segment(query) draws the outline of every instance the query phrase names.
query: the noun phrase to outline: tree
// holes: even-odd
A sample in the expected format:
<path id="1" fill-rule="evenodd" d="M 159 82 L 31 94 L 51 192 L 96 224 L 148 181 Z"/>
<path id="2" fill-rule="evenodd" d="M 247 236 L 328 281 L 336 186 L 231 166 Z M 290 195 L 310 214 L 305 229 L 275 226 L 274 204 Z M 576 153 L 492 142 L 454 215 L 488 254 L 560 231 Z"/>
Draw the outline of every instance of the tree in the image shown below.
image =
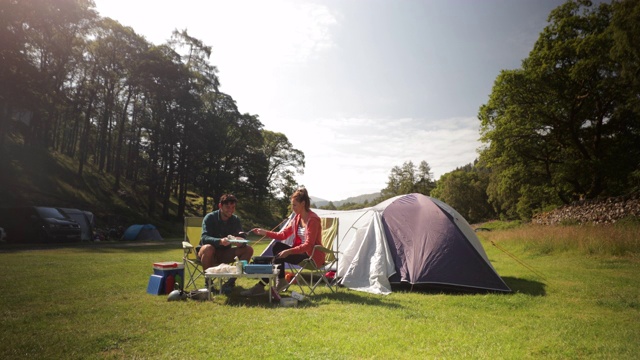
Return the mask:
<path id="1" fill-rule="evenodd" d="M 528 58 L 523 61 L 522 69 L 502 71 L 496 80 L 488 103 L 481 107 L 480 112 L 482 142 L 488 145 L 481 150 L 481 159 L 492 171 L 488 192 L 491 203 L 503 214 L 528 218 L 533 212 L 547 207 L 583 198 L 592 198 L 602 195 L 618 195 L 629 188 L 630 175 L 640 162 L 638 114 L 626 107 L 627 100 L 638 95 L 630 91 L 620 76 L 620 63 L 611 57 L 612 43 L 611 20 L 614 7 L 604 3 L 593 9 L 589 1 L 569 1 L 551 12 L 550 23 L 541 34 Z"/>
<path id="2" fill-rule="evenodd" d="M 620 77 L 623 82 L 622 87 L 629 90 L 627 100 L 622 103 L 619 112 L 627 111 L 633 114 L 640 114 L 640 70 L 640 31 L 640 2 L 630 0 L 612 3 L 614 10 L 611 25 L 612 36 L 614 41 L 611 53 L 614 60 L 620 64 Z M 640 163 L 630 175 L 630 192 L 640 192 Z M 640 117 L 635 115 L 635 122 L 640 121 Z M 636 129 L 640 126 L 636 125 Z"/>
<path id="3" fill-rule="evenodd" d="M 67 104 L 68 89 L 73 85 L 70 81 L 70 75 L 79 64 L 84 43 L 84 37 L 93 24 L 96 14 L 90 7 L 93 2 L 85 0 L 64 0 L 56 1 L 37 0 L 29 2 L 24 2 L 32 7 L 26 14 L 25 34 L 26 44 L 25 49 L 28 60 L 39 70 L 34 80 L 32 90 L 37 100 L 33 109 L 33 113 L 27 138 L 27 143 L 49 147 L 55 147 L 58 133 L 64 126 L 60 123 L 64 121 L 61 115 L 64 111 Z"/>
<path id="4" fill-rule="evenodd" d="M 488 183 L 488 174 L 480 167 L 469 164 L 446 174 L 442 175 L 437 182 L 437 186 L 431 191 L 431 196 L 441 200 L 454 208 L 466 219 L 470 222 L 478 222 L 488 220 L 496 215 L 489 204 L 486 191 Z"/>
<path id="5" fill-rule="evenodd" d="M 121 190 L 121 176 L 129 181 L 133 191 L 146 191 L 147 215 L 155 216 L 159 206 L 164 219 L 174 215 L 182 218 L 187 208 L 187 191 L 196 190 L 204 197 L 202 212 L 209 211 L 208 199 L 216 199 L 224 192 L 233 192 L 242 197 L 251 210 L 271 221 L 270 200 L 282 195 L 281 209 L 286 209 L 289 196 L 297 186 L 293 175 L 304 170 L 304 153 L 292 147 L 284 134 L 265 132 L 257 115 L 240 114 L 232 97 L 219 91 L 217 68 L 210 63 L 211 48 L 184 30 L 175 32 L 167 44 L 153 45 L 130 29 L 111 19 L 98 17 L 91 0 L 0 1 L 0 57 L 3 61 L 0 73 L 0 148 L 8 134 L 20 136 L 26 148 L 43 147 L 60 151 L 76 162 L 78 178 L 84 177 L 85 165 L 94 165 L 101 173 L 114 174 L 113 191 Z M 24 122 L 9 121 L 20 116 Z M 173 205 L 177 199 L 177 210 Z"/>
<path id="6" fill-rule="evenodd" d="M 84 44 L 84 38 L 91 26 L 96 15 L 90 7 L 93 2 L 85 0 L 62 0 L 58 1 L 35 0 L 31 1 L 4 1 L 0 3 L 0 38 L 2 42 L 0 53 L 2 64 L 0 71 L 0 135 L 3 139 L 6 134 L 8 120 L 16 114 L 25 118 L 27 125 L 21 130 L 26 144 L 54 148 L 60 144 L 61 136 L 67 130 L 64 115 L 68 108 L 68 100 L 73 88 L 70 75 L 79 64 Z"/>
<path id="7" fill-rule="evenodd" d="M 420 162 L 418 170 L 416 183 L 414 187 L 415 192 L 423 194 L 429 196 L 432 190 L 435 186 L 435 181 L 430 167 L 428 163 L 424 160 Z"/>
<path id="8" fill-rule="evenodd" d="M 385 188 L 381 190 L 381 195 L 379 200 L 384 200 L 399 195 L 411 193 L 421 193 L 428 196 L 435 185 L 430 167 L 426 161 L 422 161 L 417 170 L 412 161 L 407 161 L 401 166 L 394 166 L 391 171 Z"/>
<path id="9" fill-rule="evenodd" d="M 0 39 L 2 39 L 2 46 L 0 46 L 0 58 L 3 64 L 0 68 L 0 114 L 0 151 L 9 130 L 9 122 L 15 112 L 30 110 L 33 111 L 38 99 L 36 95 L 37 88 L 34 83 L 38 78 L 38 68 L 36 63 L 30 60 L 27 50 L 29 39 L 28 28 L 23 25 L 30 23 L 31 3 L 2 1 L 0 5 L 0 29 Z"/>
<path id="10" fill-rule="evenodd" d="M 292 187 L 295 188 L 294 173 L 304 174 L 305 158 L 303 152 L 294 148 L 285 134 L 264 130 L 262 134 L 264 139 L 263 152 L 269 164 L 267 175 L 267 181 L 270 187 L 270 191 L 273 197 L 285 197 L 287 200 L 287 193 Z"/>
<path id="11" fill-rule="evenodd" d="M 203 122 L 206 121 L 205 101 L 210 99 L 209 93 L 215 98 L 218 92 L 219 82 L 217 75 L 217 68 L 208 62 L 211 55 L 211 47 L 206 45 L 200 40 L 190 36 L 186 30 L 179 32 L 175 30 L 168 44 L 176 53 L 180 54 L 182 62 L 188 72 L 183 91 L 177 100 L 177 126 L 178 134 L 175 164 L 177 180 L 176 192 L 178 201 L 177 217 L 182 217 L 185 211 L 187 192 L 190 184 L 189 180 L 193 178 L 200 170 L 195 159 L 201 152 L 203 145 L 207 141 L 206 136 L 211 134 L 203 131 Z"/>
<path id="12" fill-rule="evenodd" d="M 415 180 L 415 166 L 411 161 L 407 161 L 401 166 L 395 166 L 392 168 L 385 188 L 381 190 L 381 199 L 387 199 L 398 195 L 407 194 L 413 192 Z"/>

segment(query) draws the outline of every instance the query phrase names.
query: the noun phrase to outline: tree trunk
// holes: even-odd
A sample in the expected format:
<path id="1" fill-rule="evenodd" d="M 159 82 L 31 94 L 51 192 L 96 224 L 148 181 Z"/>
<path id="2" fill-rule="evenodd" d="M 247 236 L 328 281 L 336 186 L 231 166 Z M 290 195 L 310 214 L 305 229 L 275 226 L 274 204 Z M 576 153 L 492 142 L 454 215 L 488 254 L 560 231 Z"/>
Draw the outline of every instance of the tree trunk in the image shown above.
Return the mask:
<path id="1" fill-rule="evenodd" d="M 124 137 L 126 120 L 127 120 L 127 110 L 131 99 L 133 94 L 133 91 L 130 87 L 127 98 L 124 104 L 118 128 L 116 131 L 118 135 L 117 143 L 115 151 L 115 160 L 114 164 L 115 170 L 115 179 L 113 189 L 117 191 L 120 187 L 120 180 L 122 169 L 122 164 L 121 157 Z"/>
<path id="2" fill-rule="evenodd" d="M 80 139 L 79 160 L 78 174 L 80 177 L 83 173 L 84 163 L 87 161 L 89 149 L 90 132 L 91 124 L 91 116 L 93 109 L 93 103 L 96 96 L 96 91 L 92 90 L 89 97 L 88 101 L 87 110 L 85 116 L 84 125 L 82 129 L 82 135 Z"/>

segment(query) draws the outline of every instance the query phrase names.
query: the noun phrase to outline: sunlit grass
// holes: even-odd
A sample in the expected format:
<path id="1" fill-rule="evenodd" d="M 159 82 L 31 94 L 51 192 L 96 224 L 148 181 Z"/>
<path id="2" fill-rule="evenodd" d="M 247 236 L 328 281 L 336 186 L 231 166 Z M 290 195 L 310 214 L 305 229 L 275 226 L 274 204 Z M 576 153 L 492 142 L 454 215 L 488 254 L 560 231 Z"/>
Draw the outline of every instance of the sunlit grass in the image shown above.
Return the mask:
<path id="1" fill-rule="evenodd" d="M 523 225 L 503 230 L 482 232 L 478 234 L 489 241 L 493 241 L 497 243 L 516 243 L 526 251 L 542 254 L 547 254 L 570 251 L 576 251 L 582 254 L 589 255 L 620 256 L 634 256 L 640 253 L 640 226 L 636 224 L 624 224 L 590 225 L 552 226 L 532 225 Z"/>
<path id="2" fill-rule="evenodd" d="M 521 226 L 513 229 L 486 231 L 479 234 L 491 262 L 513 292 L 509 294 L 485 294 L 409 291 L 397 288 L 387 297 L 343 289 L 334 295 L 324 288 L 296 308 L 284 308 L 268 304 L 266 297 L 244 298 L 238 292 L 253 285 L 253 281 L 241 279 L 231 296 L 219 295 L 212 301 L 167 302 L 165 296 L 148 295 L 145 291 L 153 262 L 181 259 L 179 240 L 152 246 L 121 246 L 126 243 L 77 244 L 66 247 L 33 249 L 0 248 L 0 296 L 2 325 L 0 329 L 0 359 L 46 358 L 85 359 L 186 359 L 238 358 L 335 359 L 414 359 L 418 358 L 477 359 L 601 358 L 635 359 L 640 351 L 640 259 L 633 241 L 636 228 L 608 227 L 541 227 Z M 263 240 L 257 247 L 258 254 L 267 243 Z M 595 246 L 598 241 L 605 241 L 605 245 Z"/>

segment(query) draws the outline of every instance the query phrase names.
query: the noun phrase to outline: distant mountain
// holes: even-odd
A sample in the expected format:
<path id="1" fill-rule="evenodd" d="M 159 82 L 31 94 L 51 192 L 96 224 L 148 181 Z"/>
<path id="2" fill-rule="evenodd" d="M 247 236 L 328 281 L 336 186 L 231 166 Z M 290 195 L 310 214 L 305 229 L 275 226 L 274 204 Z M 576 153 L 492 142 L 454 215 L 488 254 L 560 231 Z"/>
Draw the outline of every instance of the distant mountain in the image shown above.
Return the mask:
<path id="1" fill-rule="evenodd" d="M 376 193 L 366 194 L 348 198 L 343 200 L 337 201 L 332 201 L 335 207 L 340 206 L 346 203 L 352 203 L 361 204 L 367 201 L 371 202 L 380 196 L 379 192 Z M 328 205 L 330 201 L 323 199 L 311 196 L 312 207 L 320 207 Z"/>
<path id="2" fill-rule="evenodd" d="M 329 201 L 324 199 L 312 196 L 310 196 L 311 202 L 311 207 L 318 207 L 323 206 L 329 203 Z"/>

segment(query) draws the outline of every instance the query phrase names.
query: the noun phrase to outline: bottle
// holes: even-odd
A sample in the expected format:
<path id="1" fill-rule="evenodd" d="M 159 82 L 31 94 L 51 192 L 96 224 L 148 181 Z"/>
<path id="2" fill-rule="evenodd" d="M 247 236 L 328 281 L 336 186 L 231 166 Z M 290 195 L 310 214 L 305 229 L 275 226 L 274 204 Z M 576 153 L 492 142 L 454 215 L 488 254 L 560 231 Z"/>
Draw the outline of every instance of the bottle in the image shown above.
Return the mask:
<path id="1" fill-rule="evenodd" d="M 235 258 L 236 272 L 237 274 L 241 274 L 243 273 L 242 264 L 237 256 Z"/>
<path id="2" fill-rule="evenodd" d="M 175 277 L 175 283 L 179 290 L 183 290 L 183 282 L 182 277 L 178 274 L 176 274 Z"/>
<path id="3" fill-rule="evenodd" d="M 168 275 L 165 281 L 165 294 L 169 294 L 174 288 L 174 283 L 175 279 L 173 274 L 169 274 L 171 275 Z"/>

